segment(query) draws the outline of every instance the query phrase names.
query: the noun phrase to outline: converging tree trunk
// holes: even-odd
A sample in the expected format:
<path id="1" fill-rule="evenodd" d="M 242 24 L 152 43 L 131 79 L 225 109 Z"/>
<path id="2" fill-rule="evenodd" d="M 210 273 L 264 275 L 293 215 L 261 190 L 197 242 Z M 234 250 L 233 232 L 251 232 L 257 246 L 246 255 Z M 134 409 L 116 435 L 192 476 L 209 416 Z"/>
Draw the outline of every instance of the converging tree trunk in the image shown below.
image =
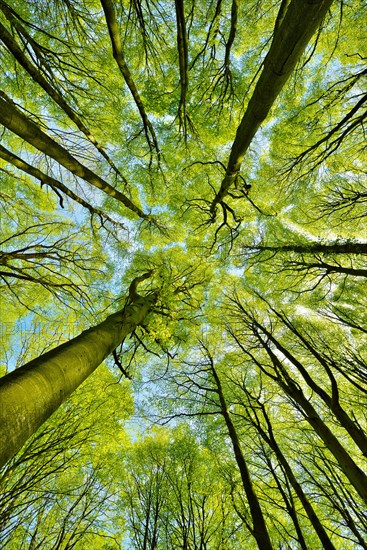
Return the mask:
<path id="1" fill-rule="evenodd" d="M 236 136 L 231 149 L 225 176 L 218 191 L 211 204 L 210 210 L 214 218 L 217 206 L 227 195 L 230 188 L 236 181 L 245 155 L 258 129 L 268 116 L 269 112 L 290 76 L 303 53 L 308 43 L 321 24 L 324 17 L 332 4 L 332 0 L 320 0 L 316 1 L 304 0 L 283 0 L 275 24 L 272 42 L 269 51 L 262 64 L 263 68 L 240 124 L 237 129 Z"/>
<path id="2" fill-rule="evenodd" d="M 84 199 L 76 194 L 61 182 L 50 176 L 44 173 L 40 170 L 32 166 L 19 157 L 14 154 L 0 144 L 0 158 L 1 158 L 10 163 L 20 170 L 38 179 L 41 183 L 41 187 L 44 185 L 48 185 L 58 196 L 61 207 L 64 207 L 62 193 L 81 205 L 89 211 L 93 217 L 93 215 L 97 215 L 103 224 L 106 219 L 114 225 L 125 229 L 125 226 L 120 222 L 114 220 L 106 213 L 102 210 L 94 207 Z"/>
<path id="3" fill-rule="evenodd" d="M 141 281 L 143 277 L 148 279 L 149 273 L 135 280 L 130 287 L 135 292 L 130 292 L 129 300 L 123 309 L 109 316 L 101 323 L 84 331 L 78 336 L 31 361 L 0 379 L 0 467 L 17 452 L 26 441 L 57 409 L 70 395 L 135 328 L 141 324 L 157 302 L 157 294 L 153 292 L 145 296 L 138 295 L 135 290 L 137 280 Z"/>
<path id="4" fill-rule="evenodd" d="M 225 421 L 232 444 L 235 457 L 240 473 L 243 486 L 247 498 L 253 523 L 252 534 L 256 540 L 259 550 L 273 550 L 273 546 L 271 542 L 265 520 L 259 500 L 254 489 L 249 470 L 241 446 L 236 429 L 231 418 L 224 395 L 221 382 L 217 372 L 211 359 L 211 370 L 216 387 L 216 391 L 219 399 L 221 413 Z"/>
<path id="5" fill-rule="evenodd" d="M 79 162 L 69 151 L 54 140 L 47 134 L 29 118 L 24 115 L 15 105 L 13 101 L 0 91 L 0 123 L 24 140 L 37 149 L 55 160 L 76 176 L 81 178 L 88 183 L 104 192 L 109 196 L 122 203 L 127 208 L 143 219 L 151 220 L 150 216 L 146 214 L 125 195 L 111 185 L 101 177 Z"/>
<path id="6" fill-rule="evenodd" d="M 260 435 L 273 451 L 277 459 L 289 481 L 289 482 L 302 505 L 322 545 L 325 550 L 336 550 L 316 512 L 311 502 L 295 475 L 288 460 L 281 450 L 276 440 L 271 422 L 263 403 L 258 399 L 255 406 L 250 400 L 250 395 L 244 387 L 244 390 L 249 400 L 249 409 L 252 413 L 249 414 L 249 419 Z M 266 424 L 266 430 L 264 429 L 258 416 L 259 409 L 261 411 Z"/>
<path id="7" fill-rule="evenodd" d="M 32 63 L 25 53 L 29 53 L 27 48 L 21 48 L 16 41 L 12 33 L 0 22 L 0 38 L 4 44 L 12 54 L 14 58 L 45 91 L 59 106 L 68 116 L 105 159 L 128 188 L 128 182 L 107 153 L 98 142 L 82 119 L 66 100 L 63 94 L 59 91 L 56 79 L 51 84 L 38 68 L 36 64 Z M 32 52 L 40 66 L 46 71 L 49 78 L 52 74 L 52 69 L 48 67 L 45 57 L 40 56 L 40 47 L 32 38 L 21 24 L 19 16 L 3 2 L 0 1 L 0 9 L 11 24 L 12 29 L 14 34 L 14 29 L 24 41 L 32 46 Z"/>
<path id="8" fill-rule="evenodd" d="M 267 251 L 277 253 L 282 253 L 286 254 L 292 252 L 300 254 L 311 255 L 319 254 L 326 255 L 367 255 L 367 242 L 345 241 L 347 242 L 340 242 L 318 243 L 311 242 L 306 244 L 281 244 L 274 246 L 261 245 L 249 246 L 244 246 L 243 251 L 251 253 L 259 253 Z"/>

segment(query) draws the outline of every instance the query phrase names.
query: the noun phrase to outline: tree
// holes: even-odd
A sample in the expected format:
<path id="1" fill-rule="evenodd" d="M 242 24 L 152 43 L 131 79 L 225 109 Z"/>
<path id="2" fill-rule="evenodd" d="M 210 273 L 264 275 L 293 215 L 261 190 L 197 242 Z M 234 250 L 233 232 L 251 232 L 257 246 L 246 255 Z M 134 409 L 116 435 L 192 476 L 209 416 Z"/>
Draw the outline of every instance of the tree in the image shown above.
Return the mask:
<path id="1" fill-rule="evenodd" d="M 3 462 L 18 451 L 3 467 L 5 545 L 12 547 L 110 547 L 207 549 L 214 548 L 366 548 L 366 381 L 366 153 L 365 140 L 366 72 L 365 11 L 359 3 L 296 0 L 273 2 L 219 0 L 205 4 L 193 0 L 164 2 L 141 0 L 0 1 L 2 88 L 0 99 L 0 201 L 2 220 L 0 283 L 3 299 L 0 378 Z M 72 410 L 82 426 L 95 426 L 94 441 L 72 439 Z M 104 393 L 117 397 L 110 414 L 102 404 Z M 83 403 L 83 387 L 94 386 L 96 392 Z M 129 395 L 119 387 L 131 389 L 136 401 L 133 414 Z"/>
<path id="2" fill-rule="evenodd" d="M 1 378 L 1 437 L 2 445 L 1 466 L 5 463 L 37 429 L 100 364 L 114 350 L 121 344 L 127 336 L 143 323 L 157 301 L 157 294 L 153 292 L 144 297 L 137 294 L 136 287 L 138 283 L 151 276 L 151 271 L 133 280 L 131 284 L 128 298 L 123 309 L 109 316 L 105 321 L 85 331 L 75 338 L 57 347 L 36 359 Z M 16 418 L 16 426 L 13 425 Z"/>
<path id="3" fill-rule="evenodd" d="M 130 535 L 134 548 L 189 548 L 226 549 L 232 541 L 237 539 L 238 521 L 231 506 L 229 489 L 221 477 L 213 454 L 201 446 L 182 424 L 172 430 L 165 428 L 155 429 L 151 436 L 146 436 L 128 450 L 122 458 L 123 471 L 122 478 L 121 504 L 127 517 Z"/>
<path id="4" fill-rule="evenodd" d="M 113 376 L 106 368 L 99 371 L 97 391 L 94 381 L 96 374 L 92 375 L 82 389 L 78 389 L 65 408 L 58 411 L 49 423 L 34 435 L 15 459 L 9 461 L 3 470 L 0 481 L 1 491 L 0 506 L 1 544 L 10 548 L 30 548 L 46 546 L 64 548 L 77 545 L 79 540 L 98 548 L 107 540 L 112 548 L 119 548 L 121 536 L 110 534 L 112 524 L 120 523 L 117 510 L 116 517 L 103 518 L 104 510 L 116 508 L 113 496 L 114 489 L 109 460 L 120 444 L 111 440 L 118 427 L 117 415 L 121 420 L 120 401 L 123 400 L 126 418 L 130 414 L 132 403 L 127 384 L 121 384 L 117 391 L 111 392 L 108 387 L 113 381 Z M 107 434 L 110 440 L 109 444 L 102 440 Z M 83 414 L 87 408 L 90 414 Z"/>

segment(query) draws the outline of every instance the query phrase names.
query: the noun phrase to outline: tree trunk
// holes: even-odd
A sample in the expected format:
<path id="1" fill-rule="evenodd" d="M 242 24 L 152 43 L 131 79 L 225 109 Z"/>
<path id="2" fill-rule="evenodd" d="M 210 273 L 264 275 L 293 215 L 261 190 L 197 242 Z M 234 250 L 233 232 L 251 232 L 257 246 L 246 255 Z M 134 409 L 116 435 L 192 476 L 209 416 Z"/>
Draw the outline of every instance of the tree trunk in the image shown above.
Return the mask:
<path id="1" fill-rule="evenodd" d="M 156 302 L 157 296 L 154 292 L 145 297 L 137 295 L 124 309 L 109 316 L 105 321 L 83 332 L 78 336 L 46 353 L 0 379 L 0 467 L 17 452 L 26 441 L 52 414 L 70 395 L 135 328 L 142 323 Z"/>
<path id="2" fill-rule="evenodd" d="M 341 426 L 345 429 L 361 451 L 363 455 L 367 457 L 367 436 L 363 430 L 352 420 L 348 413 L 344 410 L 339 401 L 339 393 L 337 383 L 331 369 L 327 363 L 313 347 L 293 326 L 286 318 L 282 315 L 272 308 L 272 310 L 282 321 L 302 342 L 318 361 L 326 372 L 330 381 L 332 389 L 331 395 L 324 389 L 314 381 L 310 373 L 296 357 L 286 348 L 264 327 L 259 323 L 255 323 L 258 327 L 276 347 L 279 351 L 290 363 L 294 365 L 310 388 L 322 399 L 339 422 Z"/>
<path id="3" fill-rule="evenodd" d="M 159 157 L 160 153 L 155 131 L 148 117 L 142 100 L 125 59 L 119 28 L 113 3 L 111 0 L 100 0 L 104 13 L 111 41 L 113 56 L 126 83 L 132 95 L 140 114 L 142 120 L 147 141 L 150 149 L 154 146 Z"/>
<path id="4" fill-rule="evenodd" d="M 271 108 L 294 69 L 310 40 L 322 22 L 325 15 L 332 4 L 332 0 L 291 0 L 290 2 L 284 0 L 275 25 L 272 43 L 268 53 L 263 62 L 263 69 L 247 107 L 246 111 L 237 130 L 235 139 L 232 146 L 225 177 L 218 192 L 213 201 L 210 208 L 211 212 L 215 213 L 216 207 L 226 196 L 230 187 L 234 184 L 238 176 L 243 159 L 253 138 L 261 124 L 267 117 Z"/>
<path id="5" fill-rule="evenodd" d="M 126 179 L 103 148 L 97 141 L 91 132 L 74 109 L 69 105 L 57 88 L 57 84 L 55 81 L 52 86 L 38 69 L 26 56 L 15 40 L 12 34 L 0 22 L 0 38 L 17 61 L 29 74 L 34 81 L 38 83 L 69 117 L 86 137 L 96 148 L 120 177 L 128 189 L 128 183 Z M 12 26 L 18 32 L 21 37 L 29 40 L 32 46 L 33 53 L 37 57 L 38 51 L 27 32 L 19 23 L 19 16 L 15 17 L 13 10 L 9 10 L 7 6 L 0 2 L 0 8 Z M 38 60 L 40 66 L 45 65 L 45 60 L 38 56 Z M 50 76 L 50 70 L 48 70 L 48 76 Z"/>
<path id="6" fill-rule="evenodd" d="M 239 469 L 243 485 L 249 506 L 253 524 L 252 534 L 256 540 L 259 550 L 273 550 L 273 548 L 259 500 L 255 492 L 245 458 L 243 454 L 237 432 L 233 423 L 229 412 L 227 406 L 222 387 L 221 382 L 213 364 L 212 363 L 211 369 L 219 398 L 221 413 L 225 421 L 232 444 L 236 461 Z"/>
<path id="7" fill-rule="evenodd" d="M 317 269 L 324 272 L 322 276 L 328 275 L 331 273 L 339 273 L 357 277 L 367 277 L 367 270 L 365 269 L 352 268 L 329 264 L 321 261 L 312 263 L 303 262 L 299 261 L 300 262 L 290 262 L 288 266 L 294 267 L 296 271 L 300 271 L 311 272 L 311 270 Z"/>
<path id="8" fill-rule="evenodd" d="M 318 517 L 311 503 L 299 482 L 294 474 L 289 462 L 281 450 L 274 436 L 273 429 L 269 417 L 263 404 L 258 401 L 256 405 L 260 407 L 267 425 L 268 433 L 265 432 L 260 423 L 251 418 L 251 421 L 263 439 L 274 452 L 286 475 L 290 483 L 302 505 L 322 545 L 325 550 L 336 550 Z"/>
<path id="9" fill-rule="evenodd" d="M 125 195 L 113 187 L 87 167 L 82 164 L 74 157 L 61 145 L 49 136 L 19 110 L 12 101 L 8 99 L 4 93 L 0 91 L 0 123 L 24 140 L 37 149 L 55 160 L 74 174 L 123 204 L 141 218 L 150 220 L 150 216 L 146 214 Z"/>
<path id="10" fill-rule="evenodd" d="M 256 253 L 267 251 L 278 253 L 285 253 L 294 252 L 300 254 L 324 254 L 322 255 L 340 254 L 367 255 L 367 243 L 363 242 L 349 241 L 350 242 L 318 243 L 281 245 L 273 246 L 262 245 L 254 246 L 244 246 L 243 250 Z"/>
<path id="11" fill-rule="evenodd" d="M 258 337 L 271 360 L 277 374 L 276 380 L 279 385 L 290 398 L 299 405 L 304 414 L 305 418 L 330 451 L 334 456 L 343 472 L 365 503 L 367 503 L 367 476 L 355 462 L 349 454 L 319 415 L 314 407 L 304 394 L 301 388 L 292 379 L 286 371 L 280 361 L 273 352 L 265 341 Z"/>
<path id="12" fill-rule="evenodd" d="M 101 221 L 107 220 L 123 229 L 126 229 L 122 223 L 114 220 L 107 214 L 100 209 L 94 207 L 84 199 L 80 197 L 72 191 L 61 182 L 50 176 L 49 176 L 26 162 L 1 145 L 0 146 L 0 157 L 12 164 L 17 168 L 37 179 L 41 182 L 41 186 L 46 185 L 50 186 L 52 190 L 56 193 L 59 199 L 61 208 L 63 205 L 63 198 L 59 192 L 60 191 L 87 209 L 93 215 L 99 216 Z"/>

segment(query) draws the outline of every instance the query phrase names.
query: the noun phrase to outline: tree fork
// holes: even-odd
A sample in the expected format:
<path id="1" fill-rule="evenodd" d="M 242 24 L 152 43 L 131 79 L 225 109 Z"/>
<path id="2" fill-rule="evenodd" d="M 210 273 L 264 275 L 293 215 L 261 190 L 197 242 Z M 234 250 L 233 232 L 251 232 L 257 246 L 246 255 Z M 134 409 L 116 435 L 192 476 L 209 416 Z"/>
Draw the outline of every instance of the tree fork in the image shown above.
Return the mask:
<path id="1" fill-rule="evenodd" d="M 118 345 L 142 323 L 154 307 L 157 300 L 157 293 L 151 293 L 146 296 L 135 295 L 134 300 L 129 300 L 123 309 L 109 316 L 101 323 L 84 331 L 78 336 L 55 348 L 6 375 L 0 379 L 0 468 L 4 465 L 36 431 L 105 359 Z M 146 274 L 145 279 L 150 275 Z"/>

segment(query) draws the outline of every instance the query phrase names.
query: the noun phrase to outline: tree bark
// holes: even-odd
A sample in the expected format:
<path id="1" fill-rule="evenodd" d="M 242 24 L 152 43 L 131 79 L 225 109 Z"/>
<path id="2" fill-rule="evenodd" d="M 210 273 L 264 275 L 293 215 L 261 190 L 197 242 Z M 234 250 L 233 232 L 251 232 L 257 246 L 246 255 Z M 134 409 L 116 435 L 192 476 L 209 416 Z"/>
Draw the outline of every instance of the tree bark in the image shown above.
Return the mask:
<path id="1" fill-rule="evenodd" d="M 71 394 L 136 327 L 141 324 L 154 306 L 157 299 L 157 293 L 151 293 L 145 297 L 139 296 L 133 301 L 128 303 L 122 310 L 111 315 L 98 325 L 84 331 L 80 335 L 33 360 L 0 379 L 0 468 L 16 453 L 26 441 L 58 408 Z"/>
<path id="2" fill-rule="evenodd" d="M 15 104 L 6 98 L 5 94 L 0 91 L 0 123 L 34 147 L 52 158 L 71 172 L 123 204 L 141 218 L 150 220 L 150 216 L 146 214 L 125 195 L 113 187 L 87 167 L 83 165 L 75 158 L 62 146 L 44 132 L 32 121 L 16 108 Z"/>
<path id="3" fill-rule="evenodd" d="M 239 469 L 243 485 L 250 509 L 253 525 L 252 534 L 256 540 L 259 550 L 273 550 L 273 548 L 259 501 L 253 487 L 250 475 L 245 458 L 243 454 L 238 436 L 227 407 L 220 379 L 212 362 L 211 369 L 219 397 L 221 413 L 225 421 L 232 444 L 236 461 Z"/>
<path id="4" fill-rule="evenodd" d="M 222 202 L 231 186 L 235 183 L 239 173 L 243 159 L 254 136 L 262 123 L 267 117 L 272 106 L 289 78 L 312 36 L 320 25 L 325 15 L 332 4 L 332 0 L 291 0 L 288 6 L 283 2 L 284 11 L 278 16 L 274 31 L 272 43 L 268 53 L 263 63 L 263 69 L 257 83 L 244 115 L 238 128 L 232 147 L 225 175 L 220 188 L 211 205 L 210 210 L 214 216 L 218 204 Z"/>

